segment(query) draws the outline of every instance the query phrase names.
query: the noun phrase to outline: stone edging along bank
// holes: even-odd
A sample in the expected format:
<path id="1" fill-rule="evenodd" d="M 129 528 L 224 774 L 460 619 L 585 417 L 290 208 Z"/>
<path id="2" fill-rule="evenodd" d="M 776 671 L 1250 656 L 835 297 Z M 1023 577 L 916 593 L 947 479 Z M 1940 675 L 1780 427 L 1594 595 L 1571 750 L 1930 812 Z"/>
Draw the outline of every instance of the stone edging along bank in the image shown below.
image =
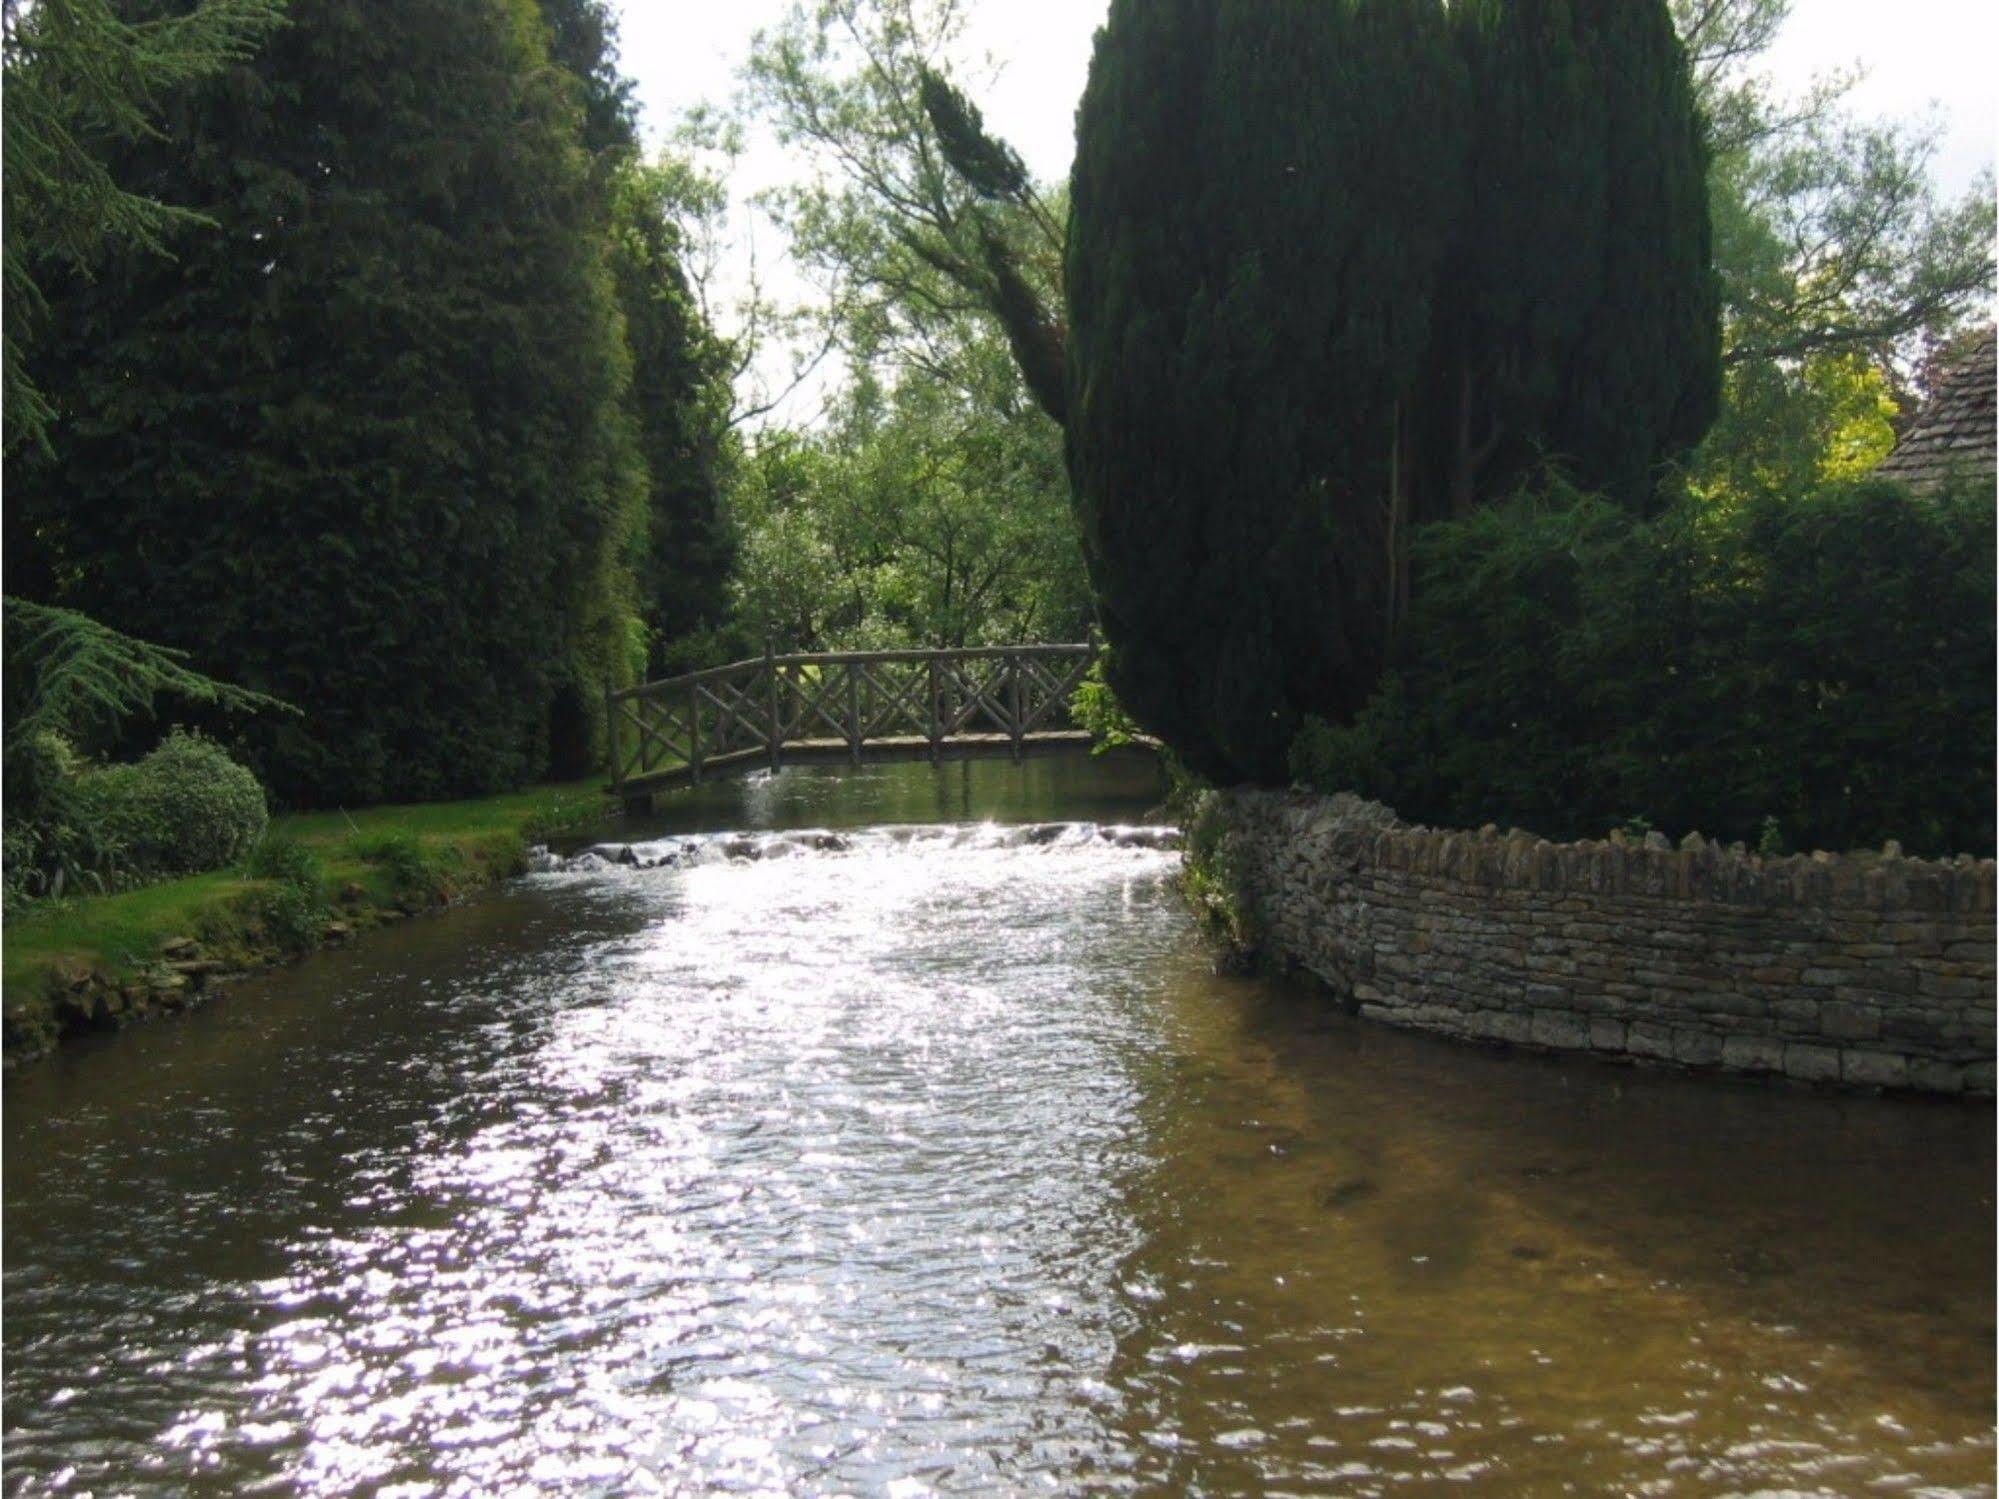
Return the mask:
<path id="1" fill-rule="evenodd" d="M 1188 859 L 1197 879 L 1236 906 L 1239 936 L 1266 958 L 1313 975 L 1366 1018 L 1472 1039 L 1818 1082 L 1991 1098 L 1994 1088 L 1994 861 L 1925 861 L 1884 853 L 1764 858 L 1690 838 L 1677 849 L 1662 837 L 1554 844 L 1522 832 L 1447 832 L 1403 825 L 1388 808 L 1351 797 L 1237 789 L 1207 794 L 1190 826 Z"/>

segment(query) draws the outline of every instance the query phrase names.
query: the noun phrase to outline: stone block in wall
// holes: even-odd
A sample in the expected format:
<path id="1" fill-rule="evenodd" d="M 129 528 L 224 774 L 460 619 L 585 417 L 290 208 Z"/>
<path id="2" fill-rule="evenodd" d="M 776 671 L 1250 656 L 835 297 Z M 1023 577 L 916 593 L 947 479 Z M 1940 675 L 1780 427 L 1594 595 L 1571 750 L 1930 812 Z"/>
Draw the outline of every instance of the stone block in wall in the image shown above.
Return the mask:
<path id="1" fill-rule="evenodd" d="M 1559 1049 L 1587 1049 L 1591 1044 L 1590 1024 L 1584 1017 L 1560 1010 L 1537 1010 L 1532 1017 L 1531 1039 L 1534 1044 Z"/>
<path id="2" fill-rule="evenodd" d="M 1650 1021 L 1632 1022 L 1627 1029 L 1627 1048 L 1632 1055 L 1644 1058 L 1670 1061 L 1673 1057 L 1673 1032 L 1668 1026 Z"/>
<path id="3" fill-rule="evenodd" d="M 1835 999 L 1820 1006 L 1820 1032 L 1829 1039 L 1843 1041 L 1869 1041 L 1878 1039 L 1881 1034 L 1881 1017 L 1879 1009 L 1874 1006 Z"/>
<path id="4" fill-rule="evenodd" d="M 1839 1081 L 1841 1076 L 1840 1052 L 1834 1047 L 1800 1042 L 1786 1042 L 1784 1054 L 1784 1070 L 1787 1076 L 1803 1081 L 1814 1082 Z"/>
<path id="5" fill-rule="evenodd" d="M 1723 1059 L 1723 1038 L 1715 1032 L 1690 1028 L 1678 1028 L 1673 1031 L 1672 1059 L 1682 1065 L 1708 1067 L 1719 1065 Z"/>
<path id="6" fill-rule="evenodd" d="M 1596 1016 L 1589 1021 L 1590 1044 L 1593 1050 L 1623 1053 L 1627 1047 L 1627 1025 L 1624 1021 Z"/>
<path id="7" fill-rule="evenodd" d="M 1961 1063 L 1925 1058 L 1912 1058 L 1909 1063 L 1908 1085 L 1927 1092 L 1943 1094 L 1956 1094 L 1964 1091 L 1966 1067 Z"/>
<path id="8" fill-rule="evenodd" d="M 1907 1085 L 1909 1078 L 1909 1062 L 1905 1056 L 1896 1053 L 1850 1048 L 1842 1051 L 1842 1081 L 1859 1086 L 1902 1087 Z"/>
<path id="9" fill-rule="evenodd" d="M 1721 1062 L 1723 1066 L 1733 1070 L 1748 1072 L 1780 1072 L 1784 1070 L 1785 1042 L 1775 1037 L 1748 1035 L 1731 1035 L 1723 1038 Z"/>
<path id="10" fill-rule="evenodd" d="M 1819 1029 L 1820 1002 L 1814 999 L 1781 996 L 1770 1003 L 1771 1014 L 1780 1031 L 1793 1035 L 1816 1035 Z"/>

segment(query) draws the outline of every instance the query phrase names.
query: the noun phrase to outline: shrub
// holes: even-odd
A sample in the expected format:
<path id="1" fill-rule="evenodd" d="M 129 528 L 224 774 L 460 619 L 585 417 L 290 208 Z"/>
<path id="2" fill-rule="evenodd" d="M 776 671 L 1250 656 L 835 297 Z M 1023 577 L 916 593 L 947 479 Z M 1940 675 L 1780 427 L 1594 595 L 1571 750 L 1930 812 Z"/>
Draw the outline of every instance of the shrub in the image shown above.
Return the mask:
<path id="1" fill-rule="evenodd" d="M 236 862 L 264 833 L 269 819 L 263 789 L 249 770 L 233 761 L 218 745 L 196 734 L 175 731 L 142 760 L 84 772 L 61 794 L 61 821 L 84 831 L 101 844 L 119 847 L 134 874 L 146 876 L 203 872 Z"/>
<path id="2" fill-rule="evenodd" d="M 1309 723 L 1292 742 L 1292 774 L 1319 789 L 1360 791 L 1422 821 L 1463 826 L 1512 822 L 1556 837 L 1595 836 L 1638 815 L 1675 838 L 1689 831 L 1754 844 L 1829 848 L 1874 846 L 1892 837 L 1922 853 L 1988 852 L 1993 847 L 1994 517 L 1989 491 L 1916 496 L 1893 484 L 1865 480 L 1794 497 L 1760 493 L 1724 511 L 1684 503 L 1653 524 L 1637 523 L 1603 501 L 1567 492 L 1525 498 L 1428 529 L 1417 542 L 1417 598 L 1390 677 L 1351 724 Z"/>
<path id="3" fill-rule="evenodd" d="M 252 877 L 273 880 L 312 892 L 321 891 L 324 883 L 323 868 L 317 855 L 297 840 L 283 835 L 266 835 L 251 851 L 245 868 Z"/>
<path id="4" fill-rule="evenodd" d="M 317 946 L 326 926 L 328 908 L 319 890 L 286 881 L 259 895 L 255 903 L 255 914 L 269 939 L 285 951 L 295 953 L 308 951 Z"/>
<path id="5" fill-rule="evenodd" d="M 382 868 L 388 874 L 392 896 L 406 902 L 433 901 L 446 892 L 445 873 L 438 859 L 425 850 L 420 841 L 409 833 L 395 832 L 351 839 L 348 847 L 354 856 Z"/>

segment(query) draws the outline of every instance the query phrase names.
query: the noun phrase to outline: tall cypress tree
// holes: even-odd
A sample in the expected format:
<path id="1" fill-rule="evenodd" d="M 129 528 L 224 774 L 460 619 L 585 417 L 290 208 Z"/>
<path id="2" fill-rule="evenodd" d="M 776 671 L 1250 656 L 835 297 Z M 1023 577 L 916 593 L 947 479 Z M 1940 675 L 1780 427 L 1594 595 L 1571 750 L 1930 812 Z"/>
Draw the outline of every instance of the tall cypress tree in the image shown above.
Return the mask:
<path id="1" fill-rule="evenodd" d="M 630 406 L 647 471 L 646 535 L 637 571 L 637 595 L 658 667 L 673 643 L 724 624 L 728 607 L 727 583 L 734 556 L 732 535 L 722 511 L 720 478 L 730 399 L 724 347 L 707 327 L 683 271 L 668 174 L 664 168 L 634 162 L 621 170 L 614 184 L 612 265 L 633 362 Z"/>
<path id="2" fill-rule="evenodd" d="M 1425 357 L 1432 271 L 1447 247 L 1461 189 L 1461 74 L 1439 8 L 1393 0 L 1116 0 L 1101 36 L 1080 113 L 1066 279 L 1070 306 L 1069 452 L 1073 485 L 1117 693 L 1133 714 L 1208 776 L 1277 778 L 1302 713 L 1359 705 L 1380 664 L 1393 495 L 1399 482 L 1403 395 Z"/>
<path id="3" fill-rule="evenodd" d="M 664 671 L 674 644 L 723 624 L 734 542 L 722 511 L 720 474 L 730 405 L 726 347 L 707 325 L 684 271 L 672 166 L 642 159 L 631 81 L 619 71 L 616 22 L 606 0 L 538 0 L 549 30 L 551 58 L 572 77 L 584 120 L 583 139 L 594 160 L 610 242 L 609 261 L 633 365 L 626 410 L 646 471 L 645 521 L 633 559 L 636 611 L 646 630 L 651 668 Z"/>
<path id="4" fill-rule="evenodd" d="M 1366 701 L 1406 602 L 1410 531 L 1509 492 L 1545 462 L 1638 508 L 1651 502 L 1661 465 L 1695 441 L 1714 413 L 1719 345 L 1699 138 L 1685 70 L 1663 0 L 1465 0 L 1447 13 L 1439 0 L 1114 0 L 1079 116 L 1067 282 L 1070 306 L 1069 451 L 1075 493 L 1118 694 L 1135 717 L 1216 780 L 1282 779 L 1289 740 L 1306 713 L 1341 721 Z"/>
<path id="5" fill-rule="evenodd" d="M 19 454 L 7 488 L 52 593 L 124 631 L 191 650 L 203 667 L 300 705 L 302 721 L 254 730 L 249 749 L 279 795 L 302 802 L 473 794 L 517 783 L 547 768 L 552 715 L 576 724 L 625 657 L 630 534 L 639 521 L 638 461 L 621 409 L 627 368 L 576 102 L 548 61 L 533 0 L 298 0 L 275 41 L 165 119 L 160 137 L 129 150 L 113 169 L 135 191 L 204 210 L 220 229 L 185 242 L 175 263 L 136 255 L 49 289 L 49 331 L 34 369 L 57 410 L 53 459 Z"/>
<path id="6" fill-rule="evenodd" d="M 1661 466 L 1685 454 L 1712 421 L 1719 397 L 1719 303 L 1711 262 L 1705 155 L 1684 62 L 1666 5 L 1648 0 L 1465 0 L 1452 13 L 1472 83 L 1476 127 L 1470 142 L 1467 211 L 1437 291 L 1441 314 L 1426 388 L 1421 518 L 1449 517 L 1511 492 L 1539 464 L 1557 464 L 1572 482 L 1642 511 L 1656 502 Z"/>

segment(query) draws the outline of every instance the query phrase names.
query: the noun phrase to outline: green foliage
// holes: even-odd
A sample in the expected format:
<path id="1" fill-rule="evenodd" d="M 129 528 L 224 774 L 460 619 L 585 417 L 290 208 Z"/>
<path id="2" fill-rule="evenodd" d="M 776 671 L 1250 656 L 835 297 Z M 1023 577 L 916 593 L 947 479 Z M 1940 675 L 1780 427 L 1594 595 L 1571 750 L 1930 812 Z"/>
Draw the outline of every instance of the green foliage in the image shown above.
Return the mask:
<path id="1" fill-rule="evenodd" d="M 1099 656 L 1073 694 L 1070 706 L 1071 715 L 1076 724 L 1094 737 L 1093 754 L 1130 745 L 1143 732 L 1118 701 L 1108 682 L 1103 658 Z"/>
<path id="2" fill-rule="evenodd" d="M 261 892 L 253 899 L 251 913 L 267 938 L 285 952 L 295 954 L 309 951 L 317 947 L 325 931 L 329 910 L 322 894 L 306 886 L 287 882 Z"/>
<path id="3" fill-rule="evenodd" d="M 318 854 L 294 837 L 272 830 L 251 851 L 245 867 L 251 877 L 272 880 L 318 893 L 324 887 L 324 869 Z"/>
<path id="4" fill-rule="evenodd" d="M 246 55 L 277 25 L 283 14 L 283 0 L 214 0 L 136 23 L 112 0 L 4 0 L 4 173 L 4 400 L 9 447 L 26 438 L 45 446 L 52 408 L 24 371 L 23 350 L 44 307 L 36 276 L 47 266 L 87 271 L 116 246 L 161 253 L 178 229 L 210 222 L 196 210 L 127 189 L 106 165 L 106 147 L 151 136 L 161 96 L 199 83 Z"/>
<path id="5" fill-rule="evenodd" d="M 1931 177 L 1940 126 L 1856 120 L 1845 106 L 1858 70 L 1824 78 L 1791 97 L 1778 95 L 1761 64 L 1791 10 L 1790 0 L 1673 0 L 1713 148 L 1709 182 L 1716 266 L 1722 289 L 1727 383 L 1721 417 L 1695 460 L 1695 483 L 1716 496 L 1759 484 L 1795 489 L 1860 472 L 1885 449 L 1895 405 L 1909 405 L 1900 374 L 1923 347 L 1934 350 L 1967 322 L 1985 319 L 1994 282 L 1994 194 L 1989 174 L 1953 202 L 1940 199 Z"/>
<path id="6" fill-rule="evenodd" d="M 730 399 L 727 350 L 703 321 L 681 264 L 679 175 L 674 165 L 633 163 L 621 170 L 614 184 L 611 262 L 634 365 L 629 401 L 647 473 L 646 538 L 636 582 L 640 612 L 653 646 L 652 666 L 663 669 L 670 644 L 720 625 L 726 616 L 733 539 L 720 505 Z"/>
<path id="7" fill-rule="evenodd" d="M 1185 830 L 1183 888 L 1199 921 L 1212 939 L 1224 945 L 1236 965 L 1242 966 L 1253 960 L 1262 940 L 1262 924 L 1243 875 L 1239 856 L 1225 828 L 1221 801 L 1213 796 L 1199 796 L 1191 802 Z"/>
<path id="8" fill-rule="evenodd" d="M 35 900 L 104 893 L 138 881 L 141 873 L 132 866 L 124 843 L 113 830 L 83 820 L 63 809 L 33 821 L 14 821 L 5 825 L 3 857 L 5 909 L 11 914 Z"/>
<path id="9" fill-rule="evenodd" d="M 449 891 L 450 864 L 455 855 L 428 849 L 422 841 L 406 831 L 392 831 L 350 839 L 348 853 L 385 871 L 393 899 L 408 904 L 428 904 L 443 898 Z"/>
<path id="10" fill-rule="evenodd" d="M 574 75 L 550 64 L 533 0 L 298 0 L 288 24 L 262 52 L 161 110 L 160 135 L 119 148 L 113 173 L 152 198 L 201 203 L 219 230 L 184 241 L 178 262 L 119 253 L 93 277 L 50 278 L 48 321 L 31 369 L 62 414 L 54 455 L 16 454 L 7 476 L 9 581 L 138 635 L 189 650 L 207 670 L 298 703 L 303 719 L 251 726 L 242 747 L 284 800 L 300 803 L 443 797 L 519 785 L 560 758 L 587 759 L 601 720 L 601 689 L 630 671 L 632 574 L 644 530 L 645 484 L 607 246 L 609 207 L 601 165 L 585 151 Z"/>
<path id="11" fill-rule="evenodd" d="M 273 698 L 222 683 L 187 668 L 185 652 L 154 646 L 117 632 L 77 612 L 8 597 L 4 600 L 5 622 L 6 794 L 12 818 L 32 815 L 47 788 L 73 775 L 75 767 L 65 759 L 73 743 L 103 743 L 131 718 L 151 716 L 161 694 L 231 713 L 297 712 Z M 52 750 L 63 764 L 50 765 Z"/>
<path id="12" fill-rule="evenodd" d="M 299 953 L 318 946 L 332 912 L 327 900 L 325 868 L 316 850 L 289 834 L 272 831 L 253 848 L 244 868 L 252 878 L 274 882 L 275 888 L 260 891 L 252 902 L 253 914 L 267 936 L 286 952 Z"/>
<path id="13" fill-rule="evenodd" d="M 829 330 L 853 357 L 919 369 L 929 366 L 936 344 L 957 340 L 971 321 L 1002 331 L 1036 405 L 1059 423 L 1065 412 L 1061 277 L 1065 236 L 1062 206 L 1029 176 L 1012 149 L 988 134 L 976 108 L 948 80 L 951 58 L 963 51 L 967 9 L 954 0 L 801 0 L 754 43 L 745 77 L 748 106 L 771 123 L 783 144 L 826 168 L 821 177 L 768 195 L 768 205 L 787 231 L 796 260 L 843 288 Z"/>
<path id="14" fill-rule="evenodd" d="M 975 323 L 951 350 L 950 379 L 910 372 L 888 389 L 865 371 L 844 394 L 825 430 L 810 436 L 767 436 L 746 460 L 732 502 L 740 534 L 735 613 L 750 651 L 770 642 L 781 648 L 956 646 L 1083 637 L 1089 602 L 1067 501 L 1058 428 L 1032 404 L 998 334 Z"/>
<path id="15" fill-rule="evenodd" d="M 117 848 L 131 871 L 141 877 L 197 873 L 234 863 L 263 835 L 269 819 L 265 796 L 254 775 L 207 738 L 176 730 L 142 760 L 87 770 L 61 791 L 58 821 L 89 831 L 102 847 Z"/>
<path id="16" fill-rule="evenodd" d="M 1355 790 L 1429 823 L 1462 826 L 1513 822 L 1552 837 L 1594 836 L 1637 813 L 1667 833 L 1834 848 L 1874 846 L 1891 837 L 1923 853 L 1990 852 L 1993 826 L 1994 519 L 1989 492 L 1918 498 L 1891 484 L 1868 480 L 1797 495 L 1758 491 L 1726 509 L 1687 503 L 1648 525 L 1601 499 L 1571 494 L 1523 498 L 1429 530 L 1418 543 L 1418 596 L 1402 655 L 1367 709 L 1348 726 L 1313 725 L 1292 745 L 1293 776 L 1323 790 Z"/>
<path id="17" fill-rule="evenodd" d="M 1550 464 L 1646 509 L 1660 473 L 1711 420 L 1719 371 L 1702 155 L 1686 74 L 1662 0 L 1577 5 L 1521 0 L 1455 6 L 1394 0 L 1216 5 L 1198 0 L 1117 0 L 1100 38 L 1079 120 L 1068 253 L 1070 471 L 1117 694 L 1139 721 L 1217 781 L 1279 778 L 1304 717 L 1350 718 L 1378 679 L 1389 633 L 1410 606 L 1405 552 L 1416 525 L 1490 502 Z"/>

